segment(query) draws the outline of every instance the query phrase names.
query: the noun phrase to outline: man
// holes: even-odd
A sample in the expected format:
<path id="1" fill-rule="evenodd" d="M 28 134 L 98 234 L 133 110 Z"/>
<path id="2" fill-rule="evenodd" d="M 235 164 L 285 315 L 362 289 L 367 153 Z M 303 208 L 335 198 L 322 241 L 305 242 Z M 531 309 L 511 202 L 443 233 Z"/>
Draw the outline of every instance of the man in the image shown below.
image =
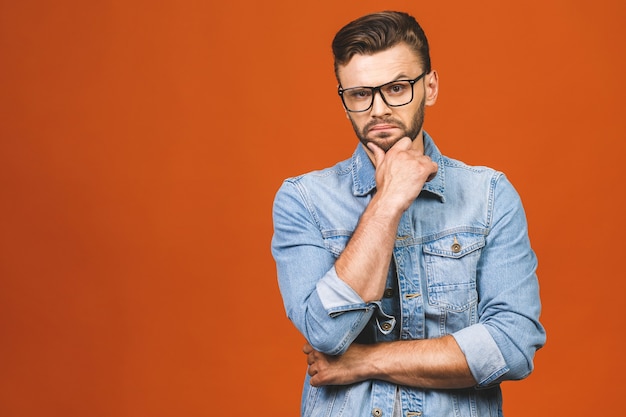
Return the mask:
<path id="1" fill-rule="evenodd" d="M 540 306 L 535 257 L 529 243 L 525 216 L 518 194 L 502 173 L 483 167 L 471 167 L 442 155 L 422 126 L 425 106 L 433 106 L 438 94 L 438 74 L 431 68 L 427 38 L 414 18 L 405 13 L 386 12 L 363 16 L 340 29 L 333 42 L 336 75 L 342 104 L 360 142 L 351 158 L 333 167 L 286 180 L 275 197 L 272 249 L 287 315 L 308 341 L 304 348 L 308 364 L 301 411 L 303 416 L 502 416 L 501 381 L 525 378 L 532 371 L 534 354 L 545 342 L 545 332 L 539 321 Z"/>

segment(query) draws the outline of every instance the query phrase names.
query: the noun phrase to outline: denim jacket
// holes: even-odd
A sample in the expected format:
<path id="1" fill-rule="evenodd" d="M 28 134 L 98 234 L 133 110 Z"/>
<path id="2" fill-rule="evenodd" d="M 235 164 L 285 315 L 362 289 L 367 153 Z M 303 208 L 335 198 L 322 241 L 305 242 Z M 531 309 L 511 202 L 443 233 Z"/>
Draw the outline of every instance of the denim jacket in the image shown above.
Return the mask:
<path id="1" fill-rule="evenodd" d="M 402 217 L 399 225 L 384 297 L 379 301 L 367 303 L 335 273 L 334 263 L 347 244 L 375 190 L 375 168 L 360 144 L 351 158 L 330 168 L 285 180 L 275 198 L 273 211 L 274 231 L 271 249 L 277 265 L 279 285 L 288 317 L 314 348 L 329 355 L 340 355 L 353 343 L 375 343 L 385 341 L 422 339 L 453 335 L 464 354 L 477 386 L 468 389 L 436 390 L 399 386 L 379 380 L 370 380 L 346 386 L 312 387 L 305 378 L 301 409 L 302 417 L 332 417 L 393 416 L 395 399 L 401 399 L 402 416 L 443 417 L 502 416 L 500 381 L 523 379 L 532 372 L 534 353 L 545 343 L 545 332 L 539 321 L 540 304 L 535 255 L 530 246 L 525 215 L 519 196 L 503 174 L 486 167 L 472 167 L 442 155 L 430 137 L 424 133 L 425 154 L 439 165 L 436 177 L 424 185 L 421 193 Z"/>

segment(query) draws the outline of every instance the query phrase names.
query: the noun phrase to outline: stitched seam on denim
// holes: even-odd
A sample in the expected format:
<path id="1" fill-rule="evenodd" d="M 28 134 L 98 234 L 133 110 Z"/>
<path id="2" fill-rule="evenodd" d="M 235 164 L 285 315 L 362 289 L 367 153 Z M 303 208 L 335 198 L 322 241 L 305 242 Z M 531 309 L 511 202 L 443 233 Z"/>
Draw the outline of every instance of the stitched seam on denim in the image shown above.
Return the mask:
<path id="1" fill-rule="evenodd" d="M 312 217 L 318 229 L 321 229 L 321 222 L 319 217 L 317 213 L 314 208 L 314 205 L 310 199 L 305 187 L 301 183 L 301 181 L 293 182 L 293 183 L 297 190 L 307 210 Z"/>
<path id="2" fill-rule="evenodd" d="M 503 173 L 499 172 L 495 172 L 491 179 L 488 198 L 488 204 L 486 216 L 486 224 L 490 232 L 492 226 L 494 209 L 495 201 L 495 190 L 499 181 L 504 175 Z"/>
<path id="3" fill-rule="evenodd" d="M 461 226 L 443 230 L 443 231 L 420 237 L 400 236 L 400 240 L 396 239 L 396 247 L 400 247 L 423 244 L 440 239 L 444 237 L 458 233 L 472 233 L 485 236 L 489 235 L 489 229 L 471 226 Z"/>

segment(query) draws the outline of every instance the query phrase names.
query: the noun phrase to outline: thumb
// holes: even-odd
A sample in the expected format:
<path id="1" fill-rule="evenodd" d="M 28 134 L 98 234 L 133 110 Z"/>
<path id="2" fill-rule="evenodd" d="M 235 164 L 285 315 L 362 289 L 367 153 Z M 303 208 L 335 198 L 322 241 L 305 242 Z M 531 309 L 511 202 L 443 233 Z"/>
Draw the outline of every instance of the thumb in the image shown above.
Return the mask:
<path id="1" fill-rule="evenodd" d="M 385 157 L 385 153 L 379 146 L 372 142 L 368 142 L 367 145 L 368 149 L 373 153 L 374 159 L 374 163 L 375 167 L 378 167 Z"/>

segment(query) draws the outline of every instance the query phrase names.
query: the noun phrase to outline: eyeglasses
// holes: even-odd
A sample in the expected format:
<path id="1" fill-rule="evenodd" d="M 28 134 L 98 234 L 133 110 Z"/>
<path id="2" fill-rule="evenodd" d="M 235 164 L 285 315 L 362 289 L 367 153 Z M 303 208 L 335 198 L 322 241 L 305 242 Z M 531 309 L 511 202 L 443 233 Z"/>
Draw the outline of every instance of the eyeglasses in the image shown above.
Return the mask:
<path id="1" fill-rule="evenodd" d="M 339 85 L 338 92 L 346 109 L 351 112 L 363 112 L 369 110 L 373 105 L 375 94 L 378 91 L 386 105 L 390 107 L 399 107 L 409 104 L 413 99 L 413 85 L 428 73 L 424 72 L 416 78 L 411 80 L 399 80 L 393 81 L 374 87 L 356 87 L 344 89 Z"/>

